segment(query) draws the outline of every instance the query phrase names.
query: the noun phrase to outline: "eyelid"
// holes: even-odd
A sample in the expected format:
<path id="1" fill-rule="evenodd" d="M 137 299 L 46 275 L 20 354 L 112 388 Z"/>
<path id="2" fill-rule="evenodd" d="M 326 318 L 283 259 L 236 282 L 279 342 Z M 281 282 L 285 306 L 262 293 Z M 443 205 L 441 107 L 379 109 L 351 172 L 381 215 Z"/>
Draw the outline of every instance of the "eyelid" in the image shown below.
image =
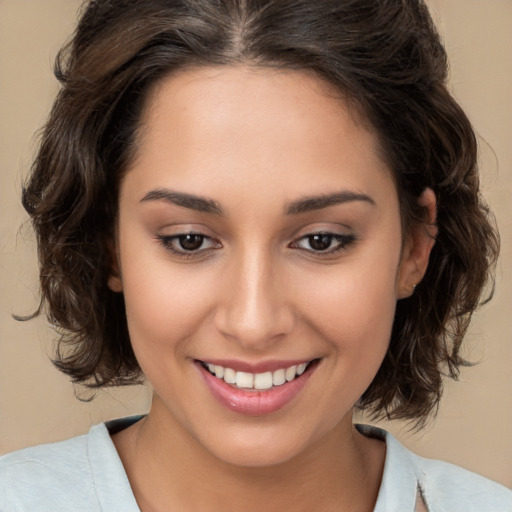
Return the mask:
<path id="1" fill-rule="evenodd" d="M 333 255 L 339 252 L 346 250 L 356 242 L 359 241 L 354 233 L 341 233 L 330 230 L 314 230 L 296 238 L 289 246 L 289 247 L 300 250 L 318 257 Z M 337 244 L 332 248 L 324 250 L 307 249 L 299 246 L 299 242 L 318 235 L 331 237 Z"/>
<path id="2" fill-rule="evenodd" d="M 164 239 L 169 239 L 187 235 L 198 235 L 210 239 L 215 240 L 219 238 L 218 234 L 208 226 L 200 223 L 190 222 L 192 223 L 173 223 L 167 224 L 153 228 L 157 234 L 155 238 Z"/>
<path id="3" fill-rule="evenodd" d="M 156 236 L 157 241 L 163 246 L 163 248 L 173 255 L 184 259 L 199 258 L 205 257 L 208 254 L 213 250 L 222 247 L 221 243 L 214 238 L 198 230 L 191 230 L 185 230 L 172 234 L 160 234 Z M 202 237 L 202 242 L 209 241 L 211 246 L 206 248 L 200 247 L 199 249 L 187 251 L 186 249 L 180 249 L 174 246 L 173 243 L 182 237 L 191 236 L 189 235 Z"/>

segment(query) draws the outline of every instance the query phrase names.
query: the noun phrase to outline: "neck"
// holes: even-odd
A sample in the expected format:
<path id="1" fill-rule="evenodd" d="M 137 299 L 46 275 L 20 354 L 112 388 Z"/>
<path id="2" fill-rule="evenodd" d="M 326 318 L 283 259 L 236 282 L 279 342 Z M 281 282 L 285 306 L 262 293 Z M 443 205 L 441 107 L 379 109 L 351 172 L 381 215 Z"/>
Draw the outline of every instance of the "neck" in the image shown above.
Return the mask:
<path id="1" fill-rule="evenodd" d="M 131 427 L 113 436 L 141 511 L 148 512 L 163 510 L 243 510 L 247 512 L 295 510 L 301 511 L 346 510 L 366 512 L 373 510 L 382 476 L 386 445 L 380 441 L 364 438 L 353 428 L 351 418 L 346 418 L 331 431 L 292 459 L 269 466 L 252 467 L 233 465 L 214 456 L 192 437 L 176 421 L 163 421 L 162 413 L 154 406 L 148 416 Z"/>

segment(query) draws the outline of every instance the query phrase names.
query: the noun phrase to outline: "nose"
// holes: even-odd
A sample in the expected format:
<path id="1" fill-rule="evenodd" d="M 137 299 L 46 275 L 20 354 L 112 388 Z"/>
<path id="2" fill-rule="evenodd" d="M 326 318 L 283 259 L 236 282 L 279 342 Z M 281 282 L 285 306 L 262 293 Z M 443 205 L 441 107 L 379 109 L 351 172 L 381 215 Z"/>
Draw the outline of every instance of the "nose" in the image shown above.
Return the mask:
<path id="1" fill-rule="evenodd" d="M 223 288 L 222 299 L 218 305 L 215 315 L 215 321 L 216 327 L 223 335 L 233 339 L 247 350 L 258 351 L 268 350 L 269 346 L 290 333 L 293 328 L 295 319 L 292 307 L 287 298 L 290 292 L 276 262 L 262 252 L 248 251 L 231 262 L 223 277 Z"/>

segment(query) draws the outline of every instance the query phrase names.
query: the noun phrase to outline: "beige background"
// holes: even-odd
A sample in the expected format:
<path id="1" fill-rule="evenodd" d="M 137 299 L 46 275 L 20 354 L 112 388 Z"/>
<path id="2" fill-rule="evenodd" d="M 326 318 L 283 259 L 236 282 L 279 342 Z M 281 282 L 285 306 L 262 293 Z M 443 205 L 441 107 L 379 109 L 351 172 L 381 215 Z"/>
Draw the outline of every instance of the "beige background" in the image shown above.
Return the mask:
<path id="1" fill-rule="evenodd" d="M 144 387 L 101 392 L 90 404 L 75 400 L 73 386 L 53 368 L 48 359 L 53 334 L 42 319 L 19 323 L 11 319 L 11 313 L 27 314 L 37 305 L 37 275 L 34 239 L 19 203 L 21 181 L 29 166 L 36 143 L 34 133 L 43 122 L 57 88 L 50 70 L 56 51 L 73 29 L 78 0 L 0 0 L 0 349 L 0 453 L 38 443 L 61 439 L 87 431 L 90 424 L 111 418 L 147 411 L 151 392 Z M 467 339 L 468 353 L 479 365 L 462 373 L 461 383 L 448 384 L 438 418 L 426 431 L 412 435 L 398 425 L 388 425 L 400 439 L 419 453 L 453 462 L 512 486 L 512 90 L 512 0 L 430 0 L 451 58 L 451 86 L 455 95 L 468 113 L 480 137 L 484 194 L 497 214 L 503 245 L 495 299 L 476 316 Z"/>

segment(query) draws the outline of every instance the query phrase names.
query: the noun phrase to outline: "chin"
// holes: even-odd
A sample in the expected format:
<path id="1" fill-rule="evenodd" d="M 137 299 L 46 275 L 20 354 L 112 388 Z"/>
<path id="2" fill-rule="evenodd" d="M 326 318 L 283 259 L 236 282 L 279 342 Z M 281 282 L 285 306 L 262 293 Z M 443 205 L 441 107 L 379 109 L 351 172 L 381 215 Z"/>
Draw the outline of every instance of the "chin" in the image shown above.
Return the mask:
<path id="1" fill-rule="evenodd" d="M 196 438 L 202 445 L 204 449 L 217 459 L 235 466 L 249 468 L 259 468 L 277 466 L 308 457 L 321 440 L 328 440 L 341 427 L 341 423 L 333 418 L 322 427 L 305 424 L 295 417 L 295 427 L 288 421 L 280 422 L 267 417 L 267 421 L 261 422 L 257 425 L 240 425 L 236 428 L 220 429 L 215 432 L 208 432 L 208 437 Z"/>
<path id="2" fill-rule="evenodd" d="M 229 446 L 222 445 L 218 446 L 214 449 L 207 449 L 218 459 L 230 465 L 247 468 L 261 468 L 282 465 L 292 460 L 300 454 L 304 449 L 289 442 L 283 443 L 281 439 L 274 442 L 259 443 L 250 442 L 230 443 Z"/>

